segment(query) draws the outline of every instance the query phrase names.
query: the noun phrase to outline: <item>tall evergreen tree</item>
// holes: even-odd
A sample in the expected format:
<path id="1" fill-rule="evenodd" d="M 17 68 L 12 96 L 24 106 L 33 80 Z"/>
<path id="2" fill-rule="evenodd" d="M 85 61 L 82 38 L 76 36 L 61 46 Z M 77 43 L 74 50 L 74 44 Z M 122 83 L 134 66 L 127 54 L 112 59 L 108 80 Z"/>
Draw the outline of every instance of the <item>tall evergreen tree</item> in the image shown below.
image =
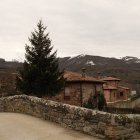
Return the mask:
<path id="1" fill-rule="evenodd" d="M 52 96 L 56 94 L 63 88 L 64 84 L 63 72 L 60 72 L 59 69 L 58 60 L 56 57 L 56 51 L 52 53 L 51 52 L 53 48 L 51 44 L 51 41 L 48 33 L 45 33 L 46 29 L 43 24 L 41 19 L 37 25 L 37 30 L 31 33 L 31 38 L 30 36 L 29 41 L 31 44 L 30 46 L 28 45 L 25 46 L 26 51 L 24 64 L 23 66 L 23 70 L 21 70 L 19 75 L 17 78 L 17 83 L 16 81 L 17 89 L 19 90 L 25 94 L 31 95 L 35 95 L 41 97 L 47 95 Z"/>

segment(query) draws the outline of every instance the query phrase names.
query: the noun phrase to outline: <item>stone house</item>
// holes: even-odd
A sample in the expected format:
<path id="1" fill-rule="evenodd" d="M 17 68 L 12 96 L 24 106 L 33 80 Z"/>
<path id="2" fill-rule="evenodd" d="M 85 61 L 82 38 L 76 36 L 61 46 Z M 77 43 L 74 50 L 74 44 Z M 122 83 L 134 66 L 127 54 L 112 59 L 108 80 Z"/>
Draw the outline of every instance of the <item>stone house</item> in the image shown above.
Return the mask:
<path id="1" fill-rule="evenodd" d="M 128 98 L 129 93 L 130 95 L 130 89 L 127 87 L 121 86 L 120 83 L 121 79 L 116 78 L 112 77 L 107 77 L 100 79 L 104 81 L 107 82 L 103 84 L 104 95 L 107 102 L 114 102 L 122 100 L 127 100 Z"/>
<path id="2" fill-rule="evenodd" d="M 65 71 L 64 73 L 64 77 L 66 80 L 64 89 L 59 93 L 56 96 L 52 97 L 46 97 L 44 98 L 50 99 L 56 101 L 65 103 L 78 106 L 83 106 L 84 103 L 87 102 L 90 97 L 95 95 L 97 93 L 103 93 L 103 85 L 104 81 L 99 80 L 95 78 L 87 76 L 85 73 L 86 72 L 78 73 L 69 71 Z"/>

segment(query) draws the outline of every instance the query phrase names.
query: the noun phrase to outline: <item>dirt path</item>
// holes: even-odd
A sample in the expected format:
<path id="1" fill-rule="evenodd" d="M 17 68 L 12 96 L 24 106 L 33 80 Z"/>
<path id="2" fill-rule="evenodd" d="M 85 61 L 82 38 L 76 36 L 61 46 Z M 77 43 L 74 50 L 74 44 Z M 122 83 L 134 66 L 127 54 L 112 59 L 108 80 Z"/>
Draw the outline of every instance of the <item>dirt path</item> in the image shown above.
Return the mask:
<path id="1" fill-rule="evenodd" d="M 47 121 L 41 120 L 41 119 L 26 115 L 14 113 L 0 113 L 0 140 L 99 140 L 99 139 L 91 137 L 87 135 L 74 131 L 64 128 L 59 125 L 58 124 Z"/>

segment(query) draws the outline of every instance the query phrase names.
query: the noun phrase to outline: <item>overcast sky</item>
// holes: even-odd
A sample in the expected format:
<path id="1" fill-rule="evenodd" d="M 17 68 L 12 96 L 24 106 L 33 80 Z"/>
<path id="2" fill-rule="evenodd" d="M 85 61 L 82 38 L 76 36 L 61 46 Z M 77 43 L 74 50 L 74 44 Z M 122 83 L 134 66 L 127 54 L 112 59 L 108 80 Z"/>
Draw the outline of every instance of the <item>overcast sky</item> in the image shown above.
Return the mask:
<path id="1" fill-rule="evenodd" d="M 0 9 L 0 57 L 9 60 L 16 59 L 22 61 L 24 60 L 25 47 L 25 43 L 29 44 L 28 39 L 32 32 L 36 27 L 36 25 L 39 19 L 42 19 L 44 23 L 47 27 L 47 32 L 50 32 L 50 37 L 52 40 L 52 45 L 54 45 L 54 50 L 58 50 L 58 56 L 74 56 L 80 54 L 86 54 L 104 56 L 112 57 L 133 56 L 140 57 L 140 0 L 1 0 Z"/>

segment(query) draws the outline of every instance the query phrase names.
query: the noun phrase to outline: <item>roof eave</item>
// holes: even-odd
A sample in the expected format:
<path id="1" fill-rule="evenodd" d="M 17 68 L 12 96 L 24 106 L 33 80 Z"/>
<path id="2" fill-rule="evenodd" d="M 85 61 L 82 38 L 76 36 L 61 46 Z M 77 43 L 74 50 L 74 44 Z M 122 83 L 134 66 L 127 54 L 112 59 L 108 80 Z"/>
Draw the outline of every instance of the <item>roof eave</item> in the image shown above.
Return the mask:
<path id="1" fill-rule="evenodd" d="M 90 83 L 97 83 L 104 84 L 106 82 L 100 81 L 96 81 L 84 80 L 66 80 L 66 82 L 77 82 L 81 83 L 85 82 Z"/>

